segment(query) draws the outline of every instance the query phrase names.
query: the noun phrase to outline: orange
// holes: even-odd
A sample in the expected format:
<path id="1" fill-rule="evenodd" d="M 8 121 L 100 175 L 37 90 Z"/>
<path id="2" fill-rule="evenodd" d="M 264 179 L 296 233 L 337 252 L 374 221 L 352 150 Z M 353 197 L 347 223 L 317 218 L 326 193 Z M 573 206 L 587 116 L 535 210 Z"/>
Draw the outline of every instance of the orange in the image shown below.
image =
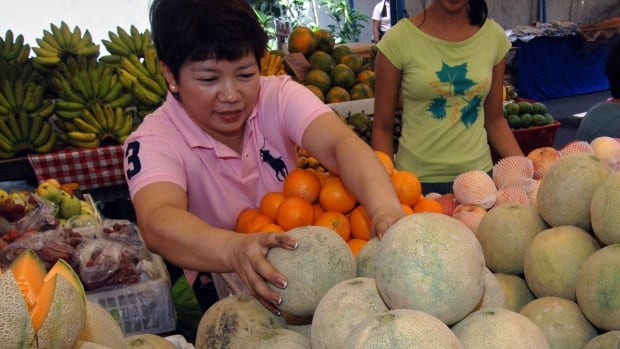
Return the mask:
<path id="1" fill-rule="evenodd" d="M 382 164 L 386 170 L 386 171 L 390 176 L 393 174 L 394 170 L 394 165 L 393 160 L 389 155 L 384 152 L 379 150 L 375 150 L 375 153 Z"/>
<path id="2" fill-rule="evenodd" d="M 367 85 L 373 89 L 374 91 L 375 81 L 375 72 L 372 70 L 363 70 L 356 75 L 356 80 L 358 83 L 362 83 Z"/>
<path id="3" fill-rule="evenodd" d="M 285 232 L 285 230 L 280 226 L 275 223 L 270 223 L 266 225 L 261 227 L 259 230 L 261 232 Z"/>
<path id="4" fill-rule="evenodd" d="M 350 53 L 341 57 L 340 62 L 338 62 L 348 66 L 353 70 L 355 74 L 359 73 L 363 70 L 364 66 L 364 64 L 363 60 L 361 56 L 355 53 Z"/>
<path id="5" fill-rule="evenodd" d="M 318 87 L 324 95 L 328 92 L 332 85 L 330 75 L 326 72 L 320 69 L 310 69 L 304 78 L 304 85 L 310 85 Z"/>
<path id="6" fill-rule="evenodd" d="M 427 198 L 421 198 L 414 204 L 412 208 L 415 213 L 422 212 L 431 212 L 444 213 L 443 207 L 441 205 L 438 201 L 433 199 Z"/>
<path id="7" fill-rule="evenodd" d="M 351 237 L 354 239 L 358 239 L 369 240 L 371 237 L 371 221 L 364 207 L 359 205 L 353 209 L 349 215 L 349 219 L 351 227 Z"/>
<path id="8" fill-rule="evenodd" d="M 343 63 L 339 63 L 334 66 L 330 74 L 331 81 L 333 86 L 339 86 L 347 90 L 353 87 L 356 82 L 356 74 L 353 69 L 347 65 Z"/>
<path id="9" fill-rule="evenodd" d="M 319 179 L 313 171 L 299 168 L 296 168 L 287 175 L 283 182 L 283 193 L 285 197 L 298 197 L 303 199 L 312 204 L 318 199 L 320 192 L 321 184 Z"/>
<path id="10" fill-rule="evenodd" d="M 312 92 L 323 102 L 325 101 L 325 97 L 323 91 L 318 86 L 312 85 L 304 85 Z"/>
<path id="11" fill-rule="evenodd" d="M 286 197 L 281 203 L 276 214 L 276 223 L 284 229 L 286 230 L 290 230 L 297 227 L 311 225 L 314 220 L 314 210 L 311 203 L 301 198 L 292 196 L 293 197 Z"/>
<path id="12" fill-rule="evenodd" d="M 320 205 L 327 211 L 335 211 L 343 213 L 347 213 L 355 207 L 357 200 L 349 190 L 345 188 L 340 178 L 336 176 L 333 176 L 325 181 L 320 191 L 319 200 Z"/>
<path id="13" fill-rule="evenodd" d="M 340 63 L 342 57 L 348 54 L 352 53 L 352 51 L 350 47 L 345 45 L 341 45 L 334 47 L 334 48 L 330 54 L 333 57 L 336 64 Z"/>
<path id="14" fill-rule="evenodd" d="M 289 34 L 288 41 L 288 52 L 290 53 L 299 52 L 307 56 L 314 52 L 317 46 L 317 40 L 314 33 L 310 28 L 303 26 L 298 26 Z"/>
<path id="15" fill-rule="evenodd" d="M 404 212 L 405 212 L 405 215 L 413 214 L 414 212 L 413 208 L 410 206 L 405 204 L 401 204 Z"/>
<path id="16" fill-rule="evenodd" d="M 363 99 L 370 98 L 374 97 L 374 91 L 372 88 L 365 84 L 361 83 L 356 83 L 349 91 L 351 98 L 351 100 L 358 100 Z"/>
<path id="17" fill-rule="evenodd" d="M 335 65 L 335 61 L 334 61 L 333 57 L 324 51 L 317 50 L 311 54 L 308 58 L 308 60 L 311 65 L 311 69 L 319 69 L 329 74 Z"/>
<path id="18" fill-rule="evenodd" d="M 366 244 L 367 240 L 361 239 L 352 238 L 347 241 L 347 243 L 352 252 L 354 256 L 358 256 L 357 255 L 364 245 Z"/>
<path id="19" fill-rule="evenodd" d="M 324 211 L 313 223 L 313 225 L 326 227 L 334 231 L 339 235 L 346 241 L 350 238 L 351 234 L 351 230 L 349 221 L 347 217 L 343 213 L 335 211 Z"/>
<path id="20" fill-rule="evenodd" d="M 349 101 L 351 100 L 351 98 L 350 94 L 347 89 L 344 88 L 339 86 L 332 86 L 327 92 L 325 95 L 325 103 L 331 104 L 332 103 L 337 103 Z"/>
<path id="21" fill-rule="evenodd" d="M 260 209 L 258 208 L 253 207 L 249 207 L 244 209 L 239 213 L 239 214 L 237 218 L 235 227 L 235 231 L 240 232 L 241 228 L 255 215 L 261 213 Z"/>
<path id="22" fill-rule="evenodd" d="M 325 210 L 321 207 L 319 203 L 312 204 L 314 212 L 313 216 L 315 221 Z"/>
<path id="23" fill-rule="evenodd" d="M 391 179 L 392 183 L 398 197 L 401 203 L 412 206 L 414 204 L 419 200 L 422 194 L 422 190 L 421 183 L 419 179 L 414 173 L 410 171 L 401 170 L 391 174 Z"/>
<path id="24" fill-rule="evenodd" d="M 335 45 L 335 40 L 331 32 L 325 29 L 317 29 L 314 33 L 318 43 L 316 49 L 323 51 L 330 54 L 333 50 Z"/>
<path id="25" fill-rule="evenodd" d="M 270 217 L 275 219 L 277 210 L 280 204 L 285 197 L 282 192 L 267 192 L 261 199 L 259 206 L 260 211 L 264 214 Z"/>
<path id="26" fill-rule="evenodd" d="M 252 233 L 260 231 L 263 226 L 274 223 L 274 219 L 266 215 L 261 212 L 251 217 L 245 224 L 241 226 L 238 232 L 243 233 Z"/>

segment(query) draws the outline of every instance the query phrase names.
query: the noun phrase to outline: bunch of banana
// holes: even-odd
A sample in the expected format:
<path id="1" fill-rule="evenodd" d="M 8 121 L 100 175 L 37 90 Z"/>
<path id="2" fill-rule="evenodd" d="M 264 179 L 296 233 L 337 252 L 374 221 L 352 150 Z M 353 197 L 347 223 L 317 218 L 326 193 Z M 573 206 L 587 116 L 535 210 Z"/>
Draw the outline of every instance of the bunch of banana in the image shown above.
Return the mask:
<path id="1" fill-rule="evenodd" d="M 272 75 L 282 75 L 286 74 L 283 59 L 281 55 L 268 51 L 266 51 L 260 61 L 260 71 L 261 75 L 267 76 Z"/>
<path id="2" fill-rule="evenodd" d="M 317 158 L 312 155 L 305 149 L 299 146 L 296 147 L 297 153 L 297 167 L 300 168 L 317 170 L 315 171 L 327 172 L 327 169 L 320 164 Z"/>
<path id="3" fill-rule="evenodd" d="M 10 112 L 4 115 L 0 115 L 0 158 L 6 159 L 11 158 L 28 153 L 37 153 L 42 154 L 51 152 L 56 144 L 57 138 L 57 134 L 53 131 L 52 126 L 47 116 L 37 115 L 22 110 L 17 114 Z M 54 106 L 50 101 L 49 105 Z"/>
<path id="4" fill-rule="evenodd" d="M 28 44 L 24 44 L 24 38 L 22 34 L 18 34 L 16 38 L 11 30 L 7 30 L 4 38 L 0 37 L 0 63 L 4 64 L 11 63 L 23 63 L 27 61 L 30 54 L 30 47 Z"/>
<path id="5" fill-rule="evenodd" d="M 134 125 L 133 114 L 122 107 L 113 107 L 109 104 L 95 104 L 92 108 L 84 110 L 81 116 L 66 120 L 60 122 L 59 128 L 64 131 L 59 134 L 62 141 L 72 146 L 80 148 L 92 148 L 97 147 L 103 144 L 122 144 L 129 134 L 133 131 Z"/>
<path id="6" fill-rule="evenodd" d="M 44 115 L 47 118 L 55 108 L 51 102 L 44 104 L 44 86 L 31 82 L 18 79 L 13 81 L 7 80 L 0 81 L 0 115 L 11 113 L 16 115 L 23 111 L 25 112 Z"/>
<path id="7" fill-rule="evenodd" d="M 27 62 L 20 63 L 16 62 L 0 63 L 0 81 L 4 80 L 8 80 L 12 82 L 19 80 L 23 81 L 24 83 L 28 83 L 32 82 L 41 85 L 45 85 L 46 81 L 44 77 L 36 70 L 33 67 L 30 60 L 25 61 Z"/>
<path id="8" fill-rule="evenodd" d="M 148 29 L 141 33 L 136 26 L 131 25 L 129 32 L 118 25 L 116 33 L 111 31 L 108 32 L 109 40 L 102 39 L 102 43 L 110 54 L 110 55 L 100 57 L 100 60 L 107 64 L 116 67 L 120 66 L 120 58 L 135 55 L 139 57 L 144 57 L 147 46 L 151 45 L 151 34 Z"/>
<path id="9" fill-rule="evenodd" d="M 105 64 L 97 62 L 96 57 L 69 57 L 66 61 L 60 63 L 50 79 L 51 83 L 58 92 L 59 99 L 56 100 L 56 115 L 63 119 L 72 119 L 81 115 L 86 110 L 97 104 L 109 104 L 113 107 L 126 107 L 132 103 L 134 98 L 132 93 L 124 91 L 117 75 Z"/>
<path id="10" fill-rule="evenodd" d="M 87 30 L 82 34 L 82 30 L 76 25 L 72 31 L 66 23 L 62 21 L 59 27 L 51 22 L 51 32 L 47 30 L 42 31 L 44 34 L 42 38 L 37 38 L 36 41 L 39 46 L 31 48 L 36 55 L 32 60 L 35 67 L 47 72 L 52 67 L 53 68 L 68 57 L 83 56 L 99 56 L 99 45 L 95 44 L 89 31 Z"/>
<path id="11" fill-rule="evenodd" d="M 139 109 L 143 111 L 152 111 L 162 104 L 167 94 L 167 83 L 161 71 L 154 46 L 148 45 L 144 52 L 144 58 L 143 63 L 137 55 L 131 54 L 120 58 L 120 66 L 117 71 L 120 81 L 126 89 L 132 91 L 139 105 Z"/>

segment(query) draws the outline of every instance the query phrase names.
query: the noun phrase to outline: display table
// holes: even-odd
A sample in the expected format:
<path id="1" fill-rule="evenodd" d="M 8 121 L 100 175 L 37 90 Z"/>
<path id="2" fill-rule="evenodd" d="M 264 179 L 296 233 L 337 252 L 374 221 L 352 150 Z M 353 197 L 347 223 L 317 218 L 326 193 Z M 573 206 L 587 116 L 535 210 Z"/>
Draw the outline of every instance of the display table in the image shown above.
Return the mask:
<path id="1" fill-rule="evenodd" d="M 609 88 L 609 84 L 604 72 L 604 65 L 608 50 L 608 42 L 588 42 L 582 36 L 574 36 L 552 37 L 540 36 L 526 42 L 518 40 L 512 43 L 517 51 L 516 55 L 517 73 L 517 90 L 520 97 L 538 101 L 565 97 L 602 91 Z"/>

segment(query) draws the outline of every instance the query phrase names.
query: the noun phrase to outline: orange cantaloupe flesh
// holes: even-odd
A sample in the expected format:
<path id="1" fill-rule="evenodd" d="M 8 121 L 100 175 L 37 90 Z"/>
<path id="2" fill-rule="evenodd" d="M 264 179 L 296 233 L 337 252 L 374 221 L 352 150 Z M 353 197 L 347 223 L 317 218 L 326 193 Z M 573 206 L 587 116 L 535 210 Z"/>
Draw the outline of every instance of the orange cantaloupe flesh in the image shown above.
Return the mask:
<path id="1" fill-rule="evenodd" d="M 42 325 L 49 311 L 52 302 L 57 281 L 57 275 L 55 274 L 45 282 L 42 287 L 40 291 L 39 297 L 36 303 L 32 309 L 30 313 L 33 329 L 34 327 L 35 332 L 38 332 Z"/>
<path id="2" fill-rule="evenodd" d="M 36 253 L 31 250 L 26 250 L 17 257 L 10 266 L 16 281 L 27 304 L 29 312 L 30 310 L 31 312 L 39 297 L 39 293 L 43 285 L 43 280 L 46 274 L 46 269 Z"/>
<path id="3" fill-rule="evenodd" d="M 69 281 L 82 297 L 85 298 L 85 291 L 83 285 L 78 276 L 70 265 L 63 259 L 59 259 L 46 274 L 43 280 L 43 284 L 53 276 L 57 274 L 61 275 L 68 281 Z"/>

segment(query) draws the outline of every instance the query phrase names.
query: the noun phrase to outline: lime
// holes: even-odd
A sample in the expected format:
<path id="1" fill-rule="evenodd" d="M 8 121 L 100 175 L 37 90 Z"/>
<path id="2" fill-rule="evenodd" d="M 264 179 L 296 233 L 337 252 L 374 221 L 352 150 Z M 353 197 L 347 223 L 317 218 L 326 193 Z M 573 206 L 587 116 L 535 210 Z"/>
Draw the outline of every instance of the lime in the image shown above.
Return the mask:
<path id="1" fill-rule="evenodd" d="M 519 113 L 521 114 L 525 114 L 526 113 L 531 114 L 533 111 L 533 107 L 531 103 L 526 101 L 522 101 L 518 102 L 519 109 Z"/>
<path id="2" fill-rule="evenodd" d="M 532 113 L 535 114 L 543 114 L 543 115 L 547 112 L 547 108 L 546 107 L 543 103 L 539 102 L 536 102 L 532 103 L 533 110 Z"/>
<path id="3" fill-rule="evenodd" d="M 521 127 L 521 120 L 519 116 L 519 115 L 514 114 L 510 114 L 507 118 L 509 124 L 511 128 L 516 129 L 522 128 Z"/>
<path id="4" fill-rule="evenodd" d="M 519 106 L 517 103 L 513 102 L 508 102 L 504 107 L 506 111 L 506 115 L 517 114 L 519 114 Z"/>
<path id="5" fill-rule="evenodd" d="M 534 126 L 539 126 L 544 125 L 546 124 L 546 120 L 544 115 L 537 113 L 532 115 L 532 121 Z"/>
<path id="6" fill-rule="evenodd" d="M 520 115 L 521 124 L 521 128 L 526 128 L 532 126 L 533 122 L 533 118 L 532 114 L 526 113 Z"/>
<path id="7" fill-rule="evenodd" d="M 555 121 L 554 117 L 550 114 L 549 113 L 545 113 L 545 120 L 546 120 L 545 124 L 553 124 Z"/>

